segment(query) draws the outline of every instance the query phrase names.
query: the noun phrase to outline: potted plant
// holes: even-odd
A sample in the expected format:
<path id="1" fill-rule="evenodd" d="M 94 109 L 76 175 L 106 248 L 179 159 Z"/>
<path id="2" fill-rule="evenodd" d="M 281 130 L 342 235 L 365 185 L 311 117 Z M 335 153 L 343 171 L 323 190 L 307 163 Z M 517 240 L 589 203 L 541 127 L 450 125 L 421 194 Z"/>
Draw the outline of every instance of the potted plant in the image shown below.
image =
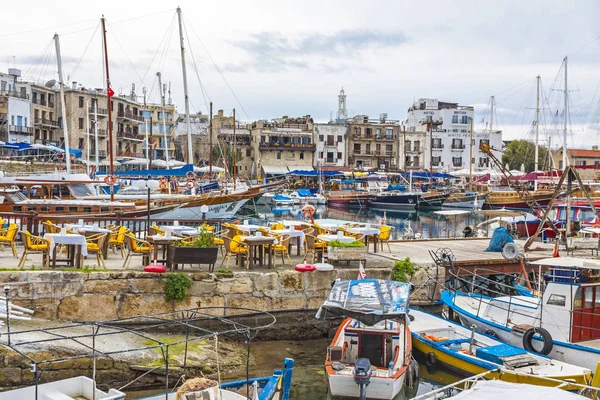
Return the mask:
<path id="1" fill-rule="evenodd" d="M 173 246 L 169 246 L 168 258 L 169 264 L 209 264 L 209 271 L 212 272 L 218 256 L 218 249 L 214 244 L 213 233 L 203 227 L 201 227 L 198 235 L 189 240 L 183 240 L 174 244 Z"/>
<path id="2" fill-rule="evenodd" d="M 360 241 L 346 242 L 342 242 L 338 240 L 333 240 L 328 243 L 327 254 L 329 262 L 334 261 L 366 260 L 366 255 L 367 249 L 364 243 Z"/>

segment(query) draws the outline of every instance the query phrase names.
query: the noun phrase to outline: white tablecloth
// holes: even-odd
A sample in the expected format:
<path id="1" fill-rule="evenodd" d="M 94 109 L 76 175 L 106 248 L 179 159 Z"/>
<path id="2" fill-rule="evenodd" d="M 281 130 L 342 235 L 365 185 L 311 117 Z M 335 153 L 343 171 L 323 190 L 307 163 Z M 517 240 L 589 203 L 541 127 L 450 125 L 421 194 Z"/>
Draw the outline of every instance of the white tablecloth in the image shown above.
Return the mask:
<path id="1" fill-rule="evenodd" d="M 65 227 L 77 232 L 101 233 L 109 233 L 112 232 L 108 229 L 102 228 L 95 226 L 91 225 L 71 224 L 65 224 Z"/>
<path id="2" fill-rule="evenodd" d="M 283 220 L 282 223 L 285 227 L 290 227 L 301 226 L 301 225 L 306 222 L 295 220 Z"/>
<path id="3" fill-rule="evenodd" d="M 250 225 L 239 224 L 234 225 L 234 227 L 243 232 L 247 232 L 251 233 L 256 231 L 261 226 L 257 225 L 248 224 Z"/>
<path id="4" fill-rule="evenodd" d="M 339 237 L 336 235 L 319 235 L 317 238 L 324 242 L 328 242 L 336 240 L 339 240 L 340 242 L 347 243 L 353 242 L 355 240 L 354 238 L 345 236 Z"/>
<path id="5" fill-rule="evenodd" d="M 52 253 L 54 249 L 57 244 L 72 245 L 77 245 L 81 246 L 81 253 L 84 257 L 88 255 L 86 239 L 84 236 L 77 234 L 52 234 L 48 233 L 44 235 L 44 239 L 48 240 L 50 244 L 50 253 Z"/>
<path id="6" fill-rule="evenodd" d="M 380 233 L 380 230 L 375 228 L 365 228 L 360 227 L 356 228 L 349 228 L 346 230 L 350 233 L 359 234 L 363 234 L 368 236 L 378 234 Z"/>
<path id="7" fill-rule="evenodd" d="M 181 225 L 177 225 L 179 226 L 161 226 L 158 228 L 166 232 L 171 232 L 180 235 L 194 235 L 198 234 L 198 229 L 193 227 Z"/>

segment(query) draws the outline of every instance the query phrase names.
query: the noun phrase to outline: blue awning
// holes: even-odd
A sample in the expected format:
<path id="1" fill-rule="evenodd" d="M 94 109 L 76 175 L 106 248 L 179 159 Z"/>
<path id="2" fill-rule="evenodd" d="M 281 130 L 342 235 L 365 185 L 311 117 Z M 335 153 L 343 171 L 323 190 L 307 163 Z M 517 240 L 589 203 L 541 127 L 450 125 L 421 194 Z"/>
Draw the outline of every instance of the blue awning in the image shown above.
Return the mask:
<path id="1" fill-rule="evenodd" d="M 191 164 L 187 164 L 179 168 L 168 169 L 146 170 L 124 171 L 115 171 L 113 175 L 119 176 L 134 177 L 138 177 L 145 178 L 149 176 L 154 177 L 169 177 L 173 176 L 178 177 L 184 177 L 189 172 L 193 172 L 194 166 Z M 110 172 L 97 172 L 97 175 L 105 175 Z"/>
<path id="2" fill-rule="evenodd" d="M 340 176 L 344 175 L 344 173 L 339 171 L 324 171 L 322 172 L 323 176 Z"/>
<path id="3" fill-rule="evenodd" d="M 304 176 L 317 177 L 319 173 L 313 170 L 296 170 L 289 172 L 288 176 L 289 175 L 300 176 Z"/>
<path id="4" fill-rule="evenodd" d="M 429 178 L 432 176 L 427 172 L 417 172 L 413 171 L 412 173 L 412 177 L 415 178 Z M 434 173 L 433 174 L 433 178 L 454 178 L 454 176 L 449 174 L 436 172 Z M 409 172 L 402 172 L 401 174 L 406 177 L 410 177 L 411 173 Z"/>
<path id="5" fill-rule="evenodd" d="M 81 158 L 83 153 L 82 152 L 81 150 L 80 150 L 69 148 L 69 152 L 74 155 L 78 158 Z M 62 151 L 65 151 L 65 148 L 61 148 Z"/>
<path id="6" fill-rule="evenodd" d="M 19 149 L 19 144 L 17 143 L 2 143 L 1 146 L 6 148 Z"/>

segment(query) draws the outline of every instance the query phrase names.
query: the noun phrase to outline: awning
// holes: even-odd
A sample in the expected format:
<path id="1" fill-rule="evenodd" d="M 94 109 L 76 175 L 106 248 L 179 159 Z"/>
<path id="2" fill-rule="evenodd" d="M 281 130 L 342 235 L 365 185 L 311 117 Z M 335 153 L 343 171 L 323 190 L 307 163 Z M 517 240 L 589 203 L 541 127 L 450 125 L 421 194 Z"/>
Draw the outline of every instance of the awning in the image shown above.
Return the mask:
<path id="1" fill-rule="evenodd" d="M 304 165 L 290 165 L 292 166 L 287 166 L 288 171 L 291 172 L 307 172 L 309 173 L 314 171 L 314 169 L 312 166 Z"/>
<path id="2" fill-rule="evenodd" d="M 313 171 L 303 170 L 291 170 L 289 174 L 289 175 L 300 176 L 309 176 L 314 177 L 318 176 L 318 173 L 316 171 L 312 170 Z"/>
<path id="3" fill-rule="evenodd" d="M 284 175 L 288 174 L 289 171 L 287 166 L 264 165 L 262 165 L 262 166 L 263 171 L 266 175 L 270 174 L 271 175 Z"/>

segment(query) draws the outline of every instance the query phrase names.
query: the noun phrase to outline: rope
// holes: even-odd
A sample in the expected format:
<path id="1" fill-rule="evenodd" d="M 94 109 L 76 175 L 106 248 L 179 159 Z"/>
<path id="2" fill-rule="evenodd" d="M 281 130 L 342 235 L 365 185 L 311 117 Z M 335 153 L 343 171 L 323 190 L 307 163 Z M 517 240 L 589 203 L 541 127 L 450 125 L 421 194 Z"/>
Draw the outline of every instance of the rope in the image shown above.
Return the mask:
<path id="1" fill-rule="evenodd" d="M 221 382 L 220 367 L 219 355 L 218 348 L 218 334 L 216 333 L 214 333 L 215 345 L 216 360 L 217 370 L 217 382 L 219 383 L 219 387 Z"/>
<path id="2" fill-rule="evenodd" d="M 120 391 L 134 383 L 146 375 L 162 367 L 156 367 L 146 372 L 138 377 L 132 381 L 123 386 L 118 389 Z"/>

